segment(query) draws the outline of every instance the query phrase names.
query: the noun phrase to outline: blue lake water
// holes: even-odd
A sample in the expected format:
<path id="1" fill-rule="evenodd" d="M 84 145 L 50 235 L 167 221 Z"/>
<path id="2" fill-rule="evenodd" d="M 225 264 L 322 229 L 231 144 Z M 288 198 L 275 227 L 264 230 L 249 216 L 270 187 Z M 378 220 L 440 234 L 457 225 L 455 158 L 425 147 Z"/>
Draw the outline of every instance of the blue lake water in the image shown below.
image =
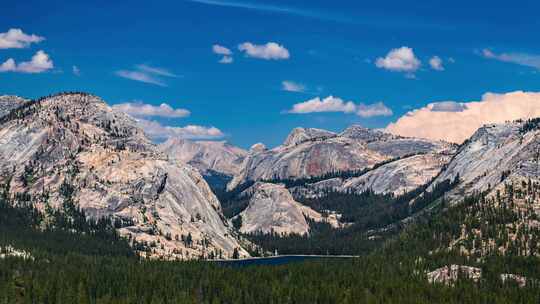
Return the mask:
<path id="1" fill-rule="evenodd" d="M 334 261 L 345 260 L 355 258 L 351 256 L 312 256 L 292 255 L 288 256 L 286 255 L 284 256 L 271 257 L 259 258 L 251 258 L 247 259 L 235 260 L 217 261 L 216 263 L 226 266 L 240 267 L 256 265 L 280 265 L 298 262 L 311 261 L 324 261 L 322 260 Z"/>

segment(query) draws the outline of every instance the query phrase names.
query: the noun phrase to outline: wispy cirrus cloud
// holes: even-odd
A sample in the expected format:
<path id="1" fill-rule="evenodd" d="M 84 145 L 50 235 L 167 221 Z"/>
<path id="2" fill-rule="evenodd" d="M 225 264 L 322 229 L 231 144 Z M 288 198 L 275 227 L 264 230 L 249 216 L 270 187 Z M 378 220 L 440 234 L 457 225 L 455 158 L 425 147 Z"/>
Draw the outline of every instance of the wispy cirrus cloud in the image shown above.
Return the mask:
<path id="1" fill-rule="evenodd" d="M 389 108 L 382 102 L 371 104 L 355 103 L 352 101 L 345 101 L 339 97 L 329 96 L 323 99 L 318 97 L 299 103 L 293 105 L 293 107 L 286 113 L 301 114 L 331 112 L 340 112 L 349 114 L 353 113 L 361 117 L 366 118 L 381 116 L 389 116 L 393 114 L 392 110 Z"/>
<path id="2" fill-rule="evenodd" d="M 185 109 L 179 108 L 175 109 L 166 103 L 163 103 L 158 106 L 153 105 L 144 103 L 141 101 L 133 101 L 124 103 L 116 104 L 111 107 L 114 109 L 126 113 L 134 117 L 156 117 L 177 118 L 181 118 L 186 117 L 190 115 L 190 111 Z"/>
<path id="3" fill-rule="evenodd" d="M 145 64 L 138 64 L 140 65 L 136 65 L 136 68 L 141 71 L 152 74 L 161 76 L 170 77 L 178 77 L 177 75 L 171 72 L 166 69 L 157 67 L 153 67 Z"/>
<path id="4" fill-rule="evenodd" d="M 192 2 L 215 6 L 241 8 L 246 9 L 269 12 L 284 14 L 294 15 L 324 20 L 338 21 L 345 22 L 350 22 L 354 20 L 348 19 L 341 16 L 334 16 L 305 9 L 301 9 L 284 6 L 279 6 L 257 3 L 237 1 L 211 0 L 189 0 L 187 1 Z"/>
<path id="5" fill-rule="evenodd" d="M 173 78 L 178 76 L 164 68 L 154 67 L 148 65 L 142 64 L 136 65 L 134 70 L 117 70 L 115 73 L 117 76 L 128 79 L 145 83 L 152 84 L 164 87 L 168 85 L 160 78 L 162 77 L 171 77 Z"/>
<path id="6" fill-rule="evenodd" d="M 46 39 L 45 38 L 34 34 L 29 35 L 29 34 L 24 33 L 21 29 L 13 28 L 5 32 L 0 34 L 0 49 L 20 48 L 24 48 L 29 47 L 33 43 L 38 43 Z"/>
<path id="7" fill-rule="evenodd" d="M 28 73 L 32 74 L 41 73 L 45 72 L 54 68 L 54 65 L 48 54 L 41 50 L 39 50 L 31 59 L 30 61 L 21 62 L 17 64 L 15 60 L 12 58 L 7 59 L 4 63 L 0 64 L 0 72 L 11 72 Z"/>
<path id="8" fill-rule="evenodd" d="M 540 69 L 540 55 L 523 53 L 505 53 L 495 54 L 492 50 L 488 49 L 483 49 L 481 53 L 482 56 L 489 59 L 492 59 L 504 62 L 512 63 L 537 69 Z"/>
<path id="9" fill-rule="evenodd" d="M 295 92 L 302 93 L 306 91 L 306 86 L 304 85 L 293 81 L 285 80 L 286 81 L 282 81 L 282 90 L 284 91 L 291 92 Z"/>
<path id="10" fill-rule="evenodd" d="M 81 76 L 81 72 L 78 66 L 73 65 L 72 68 L 72 73 L 76 76 Z"/>

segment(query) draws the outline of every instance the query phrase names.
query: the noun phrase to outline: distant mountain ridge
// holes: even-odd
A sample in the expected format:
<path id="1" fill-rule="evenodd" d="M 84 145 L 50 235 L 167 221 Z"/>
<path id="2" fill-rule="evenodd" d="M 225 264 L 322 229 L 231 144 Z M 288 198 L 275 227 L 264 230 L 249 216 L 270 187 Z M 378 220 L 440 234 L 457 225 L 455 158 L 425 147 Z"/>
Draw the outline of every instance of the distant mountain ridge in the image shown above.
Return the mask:
<path id="1" fill-rule="evenodd" d="M 247 156 L 248 152 L 238 147 L 231 145 L 224 141 L 194 141 L 186 139 L 176 138 L 171 138 L 158 146 L 160 150 L 169 155 L 169 157 L 191 165 L 199 170 L 203 174 L 213 171 L 232 176 L 237 173 L 240 169 L 243 159 Z"/>
<path id="2" fill-rule="evenodd" d="M 239 172 L 228 185 L 228 189 L 233 189 L 239 185 L 252 181 L 279 179 L 292 179 L 319 176 L 334 172 L 350 171 L 367 169 L 380 163 L 394 159 L 421 154 L 434 154 L 433 163 L 435 170 L 444 164 L 447 155 L 452 153 L 453 145 L 442 142 L 433 142 L 428 140 L 396 136 L 379 131 L 353 125 L 339 134 L 319 129 L 313 129 L 295 128 L 289 135 L 283 144 L 270 150 L 262 149 L 251 152 L 245 159 Z M 433 160 L 425 158 L 426 161 Z M 384 188 L 382 192 L 387 192 Z"/>

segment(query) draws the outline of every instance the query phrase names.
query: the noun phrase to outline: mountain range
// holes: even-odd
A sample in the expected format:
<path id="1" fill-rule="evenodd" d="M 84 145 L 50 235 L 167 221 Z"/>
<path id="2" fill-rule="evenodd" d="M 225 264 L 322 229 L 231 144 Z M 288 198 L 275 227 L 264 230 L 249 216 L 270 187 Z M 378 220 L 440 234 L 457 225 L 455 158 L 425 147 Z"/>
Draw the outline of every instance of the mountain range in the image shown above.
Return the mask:
<path id="1" fill-rule="evenodd" d="M 132 247 L 147 257 L 173 259 L 226 259 L 250 256 L 266 248 L 249 235 L 260 235 L 317 237 L 317 227 L 328 227 L 333 231 L 353 231 L 371 238 L 381 237 L 388 228 L 406 224 L 437 209 L 439 213 L 471 196 L 482 194 L 487 199 L 511 198 L 513 204 L 506 206 L 522 215 L 511 222 L 516 227 L 538 227 L 539 202 L 534 190 L 540 182 L 538 120 L 516 121 L 480 127 L 470 139 L 459 145 L 438 141 L 398 136 L 354 125 L 339 133 L 310 128 L 294 128 L 281 145 L 270 149 L 259 143 L 247 151 L 222 141 L 196 141 L 172 138 L 158 145 L 151 142 L 133 118 L 110 107 L 98 97 L 84 93 L 62 93 L 31 101 L 18 97 L 0 96 L 0 183 L 8 186 L 9 194 L 15 205 L 29 203 L 42 213 L 46 221 L 51 210 L 63 210 L 72 202 L 89 218 L 112 218 L 118 233 L 128 239 Z M 362 205 L 353 202 L 368 197 L 380 198 L 382 202 Z M 367 209 L 373 220 L 364 224 Z M 516 231 L 507 233 L 510 238 L 517 237 Z M 467 235 L 451 240 L 455 243 Z"/>

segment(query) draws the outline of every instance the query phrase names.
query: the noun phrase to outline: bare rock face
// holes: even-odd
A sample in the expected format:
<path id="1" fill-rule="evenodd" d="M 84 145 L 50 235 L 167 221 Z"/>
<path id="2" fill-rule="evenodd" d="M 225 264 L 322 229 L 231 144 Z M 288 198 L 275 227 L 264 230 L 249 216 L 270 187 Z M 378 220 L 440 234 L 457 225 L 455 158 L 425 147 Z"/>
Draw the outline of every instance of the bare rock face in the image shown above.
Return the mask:
<path id="1" fill-rule="evenodd" d="M 476 283 L 479 282 L 482 277 L 482 269 L 480 268 L 463 265 L 452 264 L 452 265 L 442 267 L 427 273 L 427 278 L 429 283 L 435 283 L 444 284 L 450 286 L 454 286 L 459 279 L 467 279 Z M 514 282 L 517 286 L 522 288 L 526 286 L 528 278 L 520 275 L 504 273 L 499 275 L 501 282 L 503 283 Z"/>
<path id="2" fill-rule="evenodd" d="M 284 144 L 270 150 L 252 151 L 245 159 L 241 170 L 228 185 L 229 190 L 249 181 L 256 181 L 278 179 L 293 179 L 314 176 L 319 176 L 333 172 L 369 169 L 377 164 L 397 158 L 404 158 L 412 155 L 425 154 L 448 154 L 452 148 L 450 144 L 413 138 L 405 138 L 388 134 L 380 131 L 367 129 L 359 126 L 352 126 L 339 134 L 317 129 L 308 129 L 296 128 L 290 134 Z M 390 184 L 380 192 L 399 191 L 408 188 L 407 184 L 414 185 L 418 179 L 425 179 L 414 175 L 411 181 L 398 180 L 398 184 Z M 423 166 L 438 168 L 440 161 L 444 158 L 434 157 L 426 160 L 433 160 L 436 162 Z M 407 178 L 407 171 L 397 172 L 398 176 Z M 413 167 L 404 165 L 399 168 L 409 168 L 411 172 Z M 425 176 L 433 176 L 430 171 Z M 371 182 L 363 182 L 369 186 Z"/>
<path id="3" fill-rule="evenodd" d="M 1 118 L 7 114 L 12 110 L 24 104 L 27 100 L 23 98 L 16 96 L 7 95 L 3 95 L 1 96 L 0 97 L 0 118 Z"/>
<path id="4" fill-rule="evenodd" d="M 369 189 L 376 193 L 381 194 L 392 193 L 397 196 L 413 190 L 431 181 L 451 159 L 451 153 L 430 153 L 415 155 L 387 163 L 360 176 L 345 179 L 341 178 L 335 178 L 322 181 L 291 189 L 295 197 L 317 197 L 325 191 L 330 190 L 341 192 L 352 192 L 361 193 Z"/>
<path id="5" fill-rule="evenodd" d="M 428 282 L 433 283 L 439 283 L 447 285 L 454 285 L 459 278 L 465 278 L 477 283 L 481 278 L 482 274 L 482 270 L 479 268 L 461 265 L 456 265 L 454 264 L 449 266 L 445 266 L 434 270 L 434 271 L 427 273 Z"/>
<path id="6" fill-rule="evenodd" d="M 150 248 L 149 256 L 176 259 L 189 259 L 203 257 L 231 257 L 236 248 L 242 256 L 249 256 L 239 243 L 222 214 L 220 204 L 198 172 L 190 166 L 168 158 L 151 143 L 133 119 L 123 113 L 115 112 L 98 97 L 81 93 L 69 93 L 56 95 L 38 100 L 12 111 L 0 121 L 0 179 L 4 182 L 11 176 L 11 190 L 13 197 L 17 193 L 29 193 L 32 202 L 41 210 L 46 210 L 46 206 L 61 209 L 64 198 L 59 189 L 68 185 L 72 190 L 72 198 L 88 215 L 93 217 L 110 216 L 122 222 L 119 232 L 133 242 Z"/>
<path id="7" fill-rule="evenodd" d="M 202 174 L 206 174 L 212 171 L 231 176 L 237 174 L 240 170 L 242 162 L 248 152 L 240 148 L 231 145 L 223 141 L 194 141 L 176 138 L 172 138 L 158 146 L 160 150 L 167 154 L 170 158 L 175 159 L 199 169 Z"/>
<path id="8" fill-rule="evenodd" d="M 238 215 L 242 221 L 242 225 L 240 229 L 241 233 L 251 233 L 256 232 L 284 234 L 309 234 L 309 226 L 306 217 L 319 222 L 325 221 L 335 227 L 339 227 L 339 223 L 336 216 L 324 216 L 310 208 L 295 201 L 290 193 L 283 185 L 258 182 L 243 192 L 241 196 L 248 196 L 249 200 L 248 207 Z"/>
<path id="9" fill-rule="evenodd" d="M 462 182 L 454 192 L 457 199 L 465 194 L 470 194 L 476 191 L 483 191 L 494 189 L 500 184 L 508 180 L 535 179 L 540 178 L 540 167 L 538 157 L 538 152 L 540 148 L 540 133 L 539 129 L 523 130 L 524 122 L 519 121 L 502 124 L 492 124 L 483 126 L 468 140 L 462 145 L 447 167 L 436 180 L 436 182 L 454 178 L 459 175 Z"/>

